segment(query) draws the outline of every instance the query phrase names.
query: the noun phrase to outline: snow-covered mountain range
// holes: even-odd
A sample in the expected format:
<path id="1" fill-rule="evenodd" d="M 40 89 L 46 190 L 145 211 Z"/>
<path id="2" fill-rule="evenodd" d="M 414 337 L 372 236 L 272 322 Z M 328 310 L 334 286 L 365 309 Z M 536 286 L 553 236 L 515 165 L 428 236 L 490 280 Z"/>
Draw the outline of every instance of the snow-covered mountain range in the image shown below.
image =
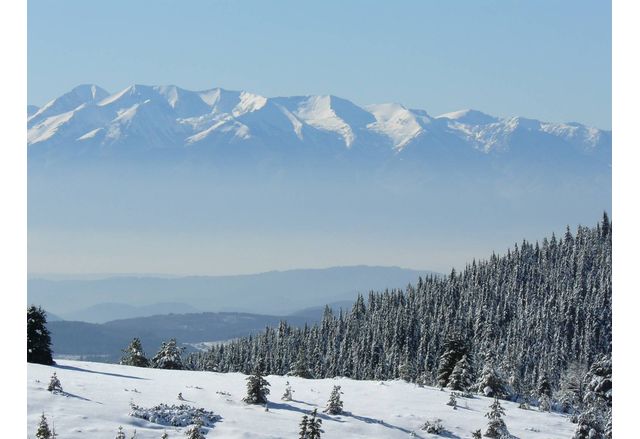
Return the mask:
<path id="1" fill-rule="evenodd" d="M 43 151 L 52 151 L 61 146 L 66 150 L 104 154 L 120 150 L 178 149 L 188 151 L 219 151 L 229 147 L 246 145 L 270 148 L 276 147 L 321 149 L 332 154 L 355 150 L 375 150 L 400 155 L 409 151 L 462 150 L 484 153 L 500 153 L 528 146 L 545 145 L 589 155 L 602 152 L 610 156 L 611 132 L 585 126 L 578 123 L 551 123 L 519 117 L 499 118 L 474 110 L 464 110 L 433 117 L 423 110 L 409 109 L 399 104 L 389 103 L 361 107 L 345 99 L 334 96 L 302 96 L 269 98 L 244 91 L 231 91 L 218 88 L 201 91 L 192 91 L 173 86 L 133 85 L 113 94 L 95 85 L 81 85 L 41 107 L 28 106 L 28 143 L 30 154 Z"/>

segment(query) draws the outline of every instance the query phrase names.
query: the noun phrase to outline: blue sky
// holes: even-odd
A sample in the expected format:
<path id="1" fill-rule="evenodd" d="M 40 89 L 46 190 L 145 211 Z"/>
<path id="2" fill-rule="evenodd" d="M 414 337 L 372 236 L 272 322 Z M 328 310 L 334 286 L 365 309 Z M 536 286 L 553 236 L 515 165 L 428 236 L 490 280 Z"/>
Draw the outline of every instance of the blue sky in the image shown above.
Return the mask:
<path id="1" fill-rule="evenodd" d="M 247 90 L 268 96 L 304 94 L 334 94 L 362 104 L 396 101 L 412 108 L 422 108 L 434 115 L 463 108 L 475 108 L 500 116 L 520 115 L 551 121 L 577 121 L 609 130 L 611 126 L 611 4 L 605 1 L 449 1 L 445 2 L 407 1 L 382 2 L 360 1 L 253 1 L 235 0 L 147 1 L 115 0 L 107 2 L 30 0 L 28 4 L 28 101 L 39 106 L 81 83 L 95 83 L 113 92 L 134 83 L 179 85 L 188 89 L 222 88 Z"/>

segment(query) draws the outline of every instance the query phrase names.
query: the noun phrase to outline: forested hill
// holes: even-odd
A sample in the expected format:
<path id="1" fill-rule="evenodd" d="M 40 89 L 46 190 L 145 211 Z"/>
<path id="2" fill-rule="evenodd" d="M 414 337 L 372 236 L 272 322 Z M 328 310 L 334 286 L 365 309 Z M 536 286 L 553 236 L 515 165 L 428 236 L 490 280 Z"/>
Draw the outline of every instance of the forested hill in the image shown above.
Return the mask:
<path id="1" fill-rule="evenodd" d="M 522 242 L 502 256 L 493 255 L 486 260 L 471 263 L 460 273 L 453 271 L 447 277 L 428 277 L 405 289 L 370 293 L 367 301 L 360 296 L 349 313 L 334 315 L 328 309 L 321 322 L 315 326 L 296 329 L 282 322 L 278 328 L 268 328 L 261 334 L 214 347 L 208 352 L 191 356 L 188 360 L 192 368 L 209 370 L 249 372 L 257 359 L 262 361 L 267 373 L 308 375 L 318 378 L 344 376 L 359 379 L 386 379 L 400 377 L 412 381 L 446 384 L 446 367 L 444 363 L 455 364 L 465 353 L 471 362 L 474 381 L 491 369 L 521 391 L 534 389 L 541 377 L 547 375 L 552 386 L 557 386 L 563 373 L 571 366 L 588 366 L 602 355 L 611 353 L 612 314 L 611 303 L 611 224 L 606 214 L 594 228 L 580 226 L 573 234 L 568 228 L 561 238 L 554 236 L 539 243 Z"/>

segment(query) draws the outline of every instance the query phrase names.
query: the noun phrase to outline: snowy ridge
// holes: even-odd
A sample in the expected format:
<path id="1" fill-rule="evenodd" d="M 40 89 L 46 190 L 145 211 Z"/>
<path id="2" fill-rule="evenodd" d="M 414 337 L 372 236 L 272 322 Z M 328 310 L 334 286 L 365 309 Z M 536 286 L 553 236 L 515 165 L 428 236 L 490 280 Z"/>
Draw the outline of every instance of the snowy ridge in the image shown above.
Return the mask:
<path id="1" fill-rule="evenodd" d="M 423 132 L 423 128 L 417 120 L 416 115 L 401 105 L 397 104 L 383 104 L 379 105 L 372 105 L 366 108 L 376 117 L 376 122 L 367 126 L 375 131 L 387 136 L 392 140 L 394 149 L 401 150 L 416 137 Z"/>
<path id="2" fill-rule="evenodd" d="M 33 149 L 50 149 L 59 146 L 71 147 L 76 144 L 98 148 L 103 151 L 118 147 L 125 148 L 144 147 L 148 149 L 191 146 L 222 147 L 238 142 L 252 144 L 296 147 L 302 144 L 332 146 L 336 149 L 368 148 L 372 145 L 381 145 L 391 153 L 423 149 L 433 144 L 465 144 L 471 150 L 485 153 L 509 151 L 518 144 L 535 145 L 543 141 L 585 152 L 611 149 L 611 133 L 576 123 L 552 123 L 517 117 L 501 119 L 475 110 L 461 110 L 432 118 L 425 110 L 409 109 L 399 104 L 382 104 L 360 107 L 350 101 L 334 96 L 306 96 L 269 98 L 244 91 L 231 91 L 218 88 L 200 91 L 190 91 L 173 85 L 153 86 L 135 84 L 112 94 L 95 85 L 82 85 L 39 108 L 32 106 L 28 108 L 28 145 Z"/>
<path id="3" fill-rule="evenodd" d="M 471 432 L 480 429 L 485 432 L 487 424 L 486 415 L 492 400 L 484 397 L 458 398 L 458 409 L 448 406 L 449 392 L 399 381 L 359 381 L 343 378 L 314 380 L 296 377 L 266 376 L 271 391 L 267 411 L 260 405 L 248 405 L 241 401 L 246 394 L 246 376 L 239 373 L 219 373 L 152 369 L 97 363 L 58 360 L 58 367 L 27 364 L 27 429 L 29 437 L 34 437 L 40 417 L 44 411 L 50 427 L 53 423 L 60 438 L 71 439 L 91 437 L 106 438 L 115 437 L 120 425 L 129 439 L 135 429 L 138 439 L 158 439 L 165 430 L 170 438 L 185 437 L 186 426 L 169 426 L 132 416 L 131 403 L 143 407 L 153 407 L 162 404 L 176 405 L 183 404 L 219 415 L 221 419 L 208 429 L 206 437 L 267 439 L 266 438 L 296 438 L 301 417 L 316 408 L 322 421 L 323 439 L 366 438 L 404 439 L 411 437 L 426 439 L 440 437 L 471 438 Z M 514 402 L 500 401 L 506 413 L 503 418 L 511 435 L 521 439 L 571 439 L 575 428 L 566 415 L 519 409 Z M 322 413 L 334 385 L 341 385 L 344 413 L 337 415 Z M 447 433 L 442 436 L 432 435 L 420 429 L 425 423 L 439 418 Z M 65 392 L 56 394 L 46 391 L 50 378 L 55 371 Z M 293 396 L 291 401 L 281 401 L 287 382 L 291 385 Z M 184 401 L 177 400 L 180 392 Z"/>

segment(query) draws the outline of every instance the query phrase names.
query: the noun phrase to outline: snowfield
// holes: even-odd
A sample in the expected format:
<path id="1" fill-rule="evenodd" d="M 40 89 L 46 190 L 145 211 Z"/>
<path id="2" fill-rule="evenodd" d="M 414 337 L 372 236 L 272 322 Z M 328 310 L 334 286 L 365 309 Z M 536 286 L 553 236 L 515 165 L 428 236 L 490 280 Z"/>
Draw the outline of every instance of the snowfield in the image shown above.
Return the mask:
<path id="1" fill-rule="evenodd" d="M 224 374 L 211 372 L 175 371 L 66 360 L 57 360 L 57 366 L 28 364 L 28 436 L 34 437 L 40 416 L 44 411 L 50 426 L 54 423 L 59 439 L 114 438 L 120 425 L 129 439 L 136 429 L 138 439 L 160 438 L 165 429 L 170 438 L 184 437 L 186 427 L 163 426 L 130 416 L 130 403 L 147 408 L 163 403 L 170 405 L 186 404 L 212 412 L 221 417 L 207 433 L 208 438 L 298 438 L 298 426 L 303 415 L 308 414 L 315 408 L 323 410 L 334 385 L 341 385 L 345 413 L 341 415 L 328 415 L 321 413 L 323 433 L 322 438 L 438 438 L 470 438 L 472 430 L 485 429 L 488 421 L 485 416 L 492 399 L 477 396 L 471 399 L 459 398 L 457 411 L 446 405 L 450 392 L 399 381 L 357 381 L 345 378 L 314 380 L 295 377 L 267 376 L 270 386 L 268 411 L 262 406 L 248 405 L 242 402 L 246 389 L 246 375 L 235 373 Z M 575 427 L 565 415 L 518 409 L 515 403 L 500 401 L 506 412 L 504 419 L 511 435 L 524 439 L 552 439 L 571 438 Z M 425 422 L 439 417 L 447 432 L 440 436 L 429 434 L 419 429 Z M 46 390 L 50 378 L 55 371 L 62 385 L 65 394 L 53 394 Z M 287 380 L 294 390 L 293 401 L 281 401 Z M 182 394 L 184 401 L 178 400 L 178 393 Z"/>

